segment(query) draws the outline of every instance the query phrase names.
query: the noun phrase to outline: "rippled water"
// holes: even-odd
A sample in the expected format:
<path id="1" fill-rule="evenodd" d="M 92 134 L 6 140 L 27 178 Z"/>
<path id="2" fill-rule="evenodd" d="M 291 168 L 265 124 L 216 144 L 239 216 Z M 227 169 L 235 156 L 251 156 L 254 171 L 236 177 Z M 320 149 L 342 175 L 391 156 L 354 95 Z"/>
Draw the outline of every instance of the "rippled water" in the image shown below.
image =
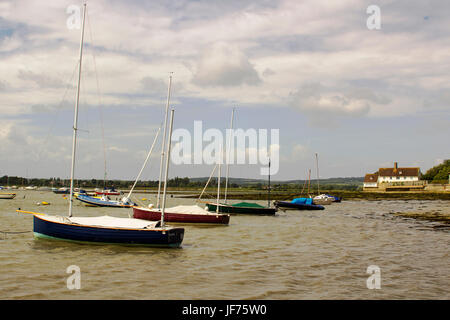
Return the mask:
<path id="1" fill-rule="evenodd" d="M 254 216 L 236 215 L 231 217 L 230 225 L 209 227 L 185 226 L 185 236 L 181 249 L 163 249 L 114 245 L 81 245 L 60 241 L 34 240 L 32 232 L 20 234 L 0 234 L 0 299 L 446 299 L 450 299 L 449 254 L 450 234 L 447 230 L 432 229 L 433 223 L 395 217 L 388 213 L 395 211 L 448 209 L 450 201 L 345 201 L 325 207 L 325 211 L 296 211 L 280 212 L 275 216 Z M 0 231 L 32 231 L 32 216 L 14 212 L 19 207 L 25 210 L 67 215 L 67 202 L 60 196 L 50 192 L 30 191 L 19 191 L 15 200 L 0 200 Z M 132 210 L 84 207 L 77 203 L 73 214 L 80 216 L 112 215 L 126 217 Z M 69 290 L 66 285 L 67 278 L 66 267 L 77 264 L 81 271 L 81 290 Z M 381 271 L 381 289 L 369 290 L 365 283 L 370 275 L 366 273 L 368 265 L 378 265 Z M 168 198 L 168 205 L 192 204 L 195 200 Z M 36 206 L 39 201 L 51 202 L 51 206 Z M 138 198 L 146 197 L 150 199 L 149 195 L 137 195 Z"/>

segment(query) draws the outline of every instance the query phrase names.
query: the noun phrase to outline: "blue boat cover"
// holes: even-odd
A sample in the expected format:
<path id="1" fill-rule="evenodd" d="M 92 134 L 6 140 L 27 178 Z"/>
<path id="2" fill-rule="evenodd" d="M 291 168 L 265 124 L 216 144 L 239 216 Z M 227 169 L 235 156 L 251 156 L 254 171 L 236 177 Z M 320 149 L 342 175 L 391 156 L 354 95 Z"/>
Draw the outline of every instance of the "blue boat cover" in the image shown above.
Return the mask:
<path id="1" fill-rule="evenodd" d="M 303 204 L 312 205 L 313 203 L 313 199 L 311 198 L 296 198 L 291 201 L 291 202 L 295 204 Z"/>

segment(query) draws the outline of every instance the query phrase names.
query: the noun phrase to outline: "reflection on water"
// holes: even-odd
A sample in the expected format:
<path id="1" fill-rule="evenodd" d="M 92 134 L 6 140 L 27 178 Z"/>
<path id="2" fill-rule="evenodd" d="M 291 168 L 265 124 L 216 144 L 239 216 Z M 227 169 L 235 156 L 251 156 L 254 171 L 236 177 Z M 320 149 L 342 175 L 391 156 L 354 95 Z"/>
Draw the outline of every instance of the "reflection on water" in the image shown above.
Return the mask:
<path id="1" fill-rule="evenodd" d="M 275 216 L 231 216 L 230 226 L 184 226 L 186 230 L 182 247 L 177 249 L 152 248 L 131 246 L 78 244 L 60 241 L 35 240 L 31 232 L 22 234 L 8 234 L 0 239 L 0 299 L 448 299 L 450 283 L 448 275 L 450 262 L 448 250 L 450 237 L 448 228 L 435 228 L 440 224 L 393 216 L 393 212 L 412 210 L 448 211 L 449 201 L 344 201 L 326 207 L 325 211 L 281 211 Z M 15 200 L 0 200 L 1 231 L 32 231 L 32 216 L 14 212 L 19 207 L 26 210 L 65 215 L 67 211 L 67 200 L 50 192 L 20 191 Z M 73 214 L 81 216 L 110 215 L 127 217 L 131 210 L 86 207 L 76 204 Z M 69 265 L 78 265 L 81 271 L 81 290 L 68 290 L 66 284 L 67 276 L 66 270 Z M 367 290 L 366 281 L 369 276 L 366 272 L 368 265 L 378 265 L 381 271 L 381 290 Z M 195 203 L 190 199 L 168 198 L 169 206 Z M 35 206 L 38 201 L 49 201 L 51 206 Z"/>

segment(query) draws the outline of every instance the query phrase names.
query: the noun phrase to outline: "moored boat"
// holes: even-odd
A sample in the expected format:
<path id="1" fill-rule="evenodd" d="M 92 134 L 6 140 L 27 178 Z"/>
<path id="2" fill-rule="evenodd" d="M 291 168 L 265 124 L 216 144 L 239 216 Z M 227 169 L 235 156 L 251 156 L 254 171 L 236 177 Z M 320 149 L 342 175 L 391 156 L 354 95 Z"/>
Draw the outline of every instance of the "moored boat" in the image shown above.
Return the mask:
<path id="1" fill-rule="evenodd" d="M 225 225 L 229 225 L 230 215 L 218 213 L 213 213 L 203 209 L 195 205 L 193 206 L 178 206 L 166 209 L 164 215 L 164 220 L 168 222 L 175 223 L 202 224 Z M 133 218 L 156 221 L 161 219 L 161 210 L 155 208 L 133 207 Z"/>
<path id="2" fill-rule="evenodd" d="M 52 239 L 69 241 L 110 244 L 121 244 L 172 247 L 178 247 L 182 242 L 184 235 L 184 228 L 162 227 L 160 221 L 154 222 L 129 218 L 118 218 L 109 216 L 91 217 L 72 217 L 54 216 L 39 214 L 35 213 L 33 219 L 33 231 L 36 238 Z"/>
<path id="3" fill-rule="evenodd" d="M 98 195 L 119 195 L 123 194 L 121 192 L 114 189 L 115 188 L 112 188 L 108 189 L 102 189 L 104 190 L 99 189 L 95 189 L 95 194 Z"/>
<path id="4" fill-rule="evenodd" d="M 342 197 L 335 196 L 327 194 L 325 195 L 332 198 L 333 198 L 333 202 L 341 203 L 340 202 L 342 201 Z"/>
<path id="5" fill-rule="evenodd" d="M 0 193 L 0 199 L 14 199 L 16 197 L 16 193 Z"/>
<path id="6" fill-rule="evenodd" d="M 320 205 L 328 205 L 334 202 L 334 198 L 326 195 L 327 194 L 320 194 L 322 195 L 315 196 L 313 199 L 313 204 Z"/>
<path id="7" fill-rule="evenodd" d="M 262 215 L 273 215 L 277 212 L 278 208 L 267 207 L 260 205 L 256 203 L 244 202 L 234 204 L 210 203 L 206 203 L 206 208 L 207 206 L 208 211 L 221 213 L 236 214 Z"/>
<path id="8" fill-rule="evenodd" d="M 274 206 L 279 208 L 282 210 L 324 210 L 325 208 L 321 205 L 313 204 L 313 202 L 311 198 L 296 198 L 291 201 L 274 201 Z"/>
<path id="9" fill-rule="evenodd" d="M 58 189 L 56 188 L 52 189 L 53 193 L 58 194 L 68 194 L 70 193 L 70 189 L 66 187 L 63 187 Z"/>
<path id="10" fill-rule="evenodd" d="M 104 195 L 100 197 L 92 197 L 85 194 L 77 194 L 79 195 L 75 195 L 75 198 L 80 201 L 91 206 L 95 206 L 115 208 L 130 208 L 136 205 L 136 204 L 125 197 L 120 200 L 113 200 L 108 197 L 109 196 Z"/>

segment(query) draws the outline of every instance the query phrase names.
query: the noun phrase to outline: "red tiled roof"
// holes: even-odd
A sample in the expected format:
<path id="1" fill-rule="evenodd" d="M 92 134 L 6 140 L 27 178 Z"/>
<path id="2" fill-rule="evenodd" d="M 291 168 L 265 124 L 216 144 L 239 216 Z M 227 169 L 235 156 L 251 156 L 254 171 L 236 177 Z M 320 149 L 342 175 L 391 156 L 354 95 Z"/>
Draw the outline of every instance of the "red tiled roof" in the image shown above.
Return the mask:
<path id="1" fill-rule="evenodd" d="M 385 177 L 389 176 L 390 177 L 418 177 L 419 175 L 420 168 L 412 167 L 408 168 L 402 167 L 398 167 L 400 168 L 380 168 L 378 172 L 379 176 Z"/>
<path id="2" fill-rule="evenodd" d="M 365 183 L 376 182 L 377 182 L 378 178 L 378 174 L 374 173 L 376 174 L 366 174 L 364 180 Z"/>

